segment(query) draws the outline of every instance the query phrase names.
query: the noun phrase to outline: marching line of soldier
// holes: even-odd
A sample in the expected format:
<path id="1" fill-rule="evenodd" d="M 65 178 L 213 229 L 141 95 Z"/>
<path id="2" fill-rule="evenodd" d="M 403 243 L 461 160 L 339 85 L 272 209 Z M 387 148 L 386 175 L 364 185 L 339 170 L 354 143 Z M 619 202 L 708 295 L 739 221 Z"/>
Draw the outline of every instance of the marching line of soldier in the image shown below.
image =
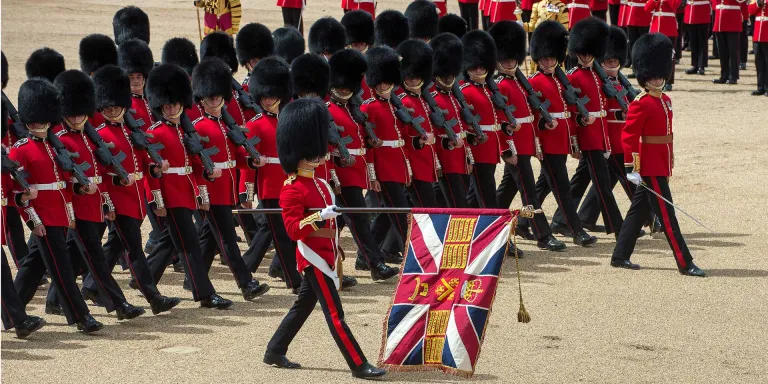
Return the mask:
<path id="1" fill-rule="evenodd" d="M 149 17 L 137 7 L 122 8 L 113 19 L 115 39 L 95 33 L 80 41 L 80 70 L 66 70 L 63 56 L 48 47 L 35 51 L 25 65 L 28 79 L 20 87 L 17 107 L 3 95 L 3 236 L 18 270 L 15 280 L 3 253 L 2 323 L 24 338 L 46 323 L 24 311 L 46 273 L 52 279 L 44 312 L 63 316 L 83 332 L 96 332 L 104 326 L 91 315 L 86 300 L 125 320 L 146 314 L 144 309 L 130 303 L 110 273 L 118 262 L 131 273 L 129 287 L 140 292 L 155 315 L 172 310 L 181 300 L 161 295 L 158 284 L 168 266 L 185 274 L 184 287 L 203 308 L 229 309 L 234 302 L 217 294 L 208 274 L 216 253 L 229 268 L 245 300 L 252 301 L 270 289 L 253 276 L 272 245 L 275 252 L 267 273 L 282 280 L 298 298 L 267 347 L 263 362 L 285 368 L 301 367 L 286 357 L 289 344 L 319 300 L 334 338 L 355 377 L 372 378 L 385 373 L 368 363 L 345 322 L 338 290 L 358 284 L 353 277 L 338 275 L 337 262 L 345 256 L 338 243 L 338 231 L 348 226 L 358 248 L 355 269 L 369 271 L 373 281 L 389 280 L 401 272 L 388 264 L 401 264 L 408 223 L 405 213 L 339 215 L 335 207 L 508 208 L 518 191 L 524 204 L 538 208 L 551 191 L 559 207 L 550 223 L 543 212 L 518 223 L 517 232 L 547 251 L 563 251 L 567 245 L 553 235 L 571 237 L 574 244 L 587 248 L 598 240 L 586 231 L 613 233 L 618 241 L 610 264 L 617 268 L 638 269 L 629 259 L 644 225 L 666 234 L 681 275 L 705 276 L 694 263 L 678 227 L 668 181 L 674 165 L 671 100 L 663 92 L 674 67 L 673 42 L 664 34 L 650 33 L 637 38 L 631 55 L 641 92 L 638 96 L 620 71 L 628 62 L 628 35 L 597 17 L 587 17 L 572 26 L 570 34 L 560 21 L 545 20 L 532 29 L 509 20 L 494 21 L 488 32 L 441 22 L 435 3 L 416 0 L 403 13 L 387 9 L 374 20 L 366 10 L 349 10 L 340 21 L 326 16 L 310 26 L 307 44 L 295 28 L 274 30 L 253 22 L 240 29 L 235 39 L 223 32 L 209 33 L 201 43 L 199 59 L 195 45 L 183 38 L 170 39 L 164 45 L 159 64 L 149 48 Z M 612 189 L 619 182 L 633 204 L 624 218 L 619 210 Z M 148 215 L 156 235 L 147 254 L 142 247 L 141 224 Z M 233 214 L 233 208 L 283 208 L 283 215 Z M 536 72 L 526 77 L 520 66 L 526 58 L 528 34 Z M 237 246 L 236 222 L 242 229 L 249 246 L 243 254 Z M 570 180 L 566 164 L 570 156 L 580 162 Z M 7 84 L 9 66 L 3 54 L 3 89 Z M 497 165 L 504 164 L 503 179 L 497 184 L 495 176 Z M 242 83 L 233 76 L 242 66 L 248 72 Z M 539 177 L 532 172 L 533 157 L 542 164 Z M 576 66 L 563 71 L 568 51 Z M 23 223 L 32 232 L 26 245 Z M 604 226 L 595 224 L 602 214 Z"/>

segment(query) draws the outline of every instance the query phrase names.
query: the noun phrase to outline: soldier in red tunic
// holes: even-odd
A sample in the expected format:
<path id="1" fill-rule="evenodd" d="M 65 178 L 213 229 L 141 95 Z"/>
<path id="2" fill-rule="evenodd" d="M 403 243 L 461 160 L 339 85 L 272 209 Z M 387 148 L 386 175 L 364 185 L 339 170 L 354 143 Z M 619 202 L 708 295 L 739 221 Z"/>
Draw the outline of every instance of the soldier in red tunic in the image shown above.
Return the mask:
<path id="1" fill-rule="evenodd" d="M 359 51 L 364 55 L 368 49 L 374 45 L 374 20 L 369 14 L 363 11 L 355 10 L 345 14 L 340 21 L 345 28 L 346 34 L 346 48 L 351 48 Z M 361 80 L 360 91 L 362 100 L 367 100 L 373 97 L 371 89 L 365 82 L 361 75 Z"/>
<path id="2" fill-rule="evenodd" d="M 342 0 L 342 6 L 345 15 L 352 11 L 359 10 L 367 13 L 373 18 L 375 18 L 375 10 L 377 6 L 377 0 Z"/>
<path id="3" fill-rule="evenodd" d="M 285 356 L 289 346 L 319 301 L 328 326 L 354 377 L 367 379 L 382 376 L 387 372 L 377 368 L 368 362 L 346 323 L 338 292 L 340 282 L 337 274 L 338 240 L 337 215 L 334 195 L 328 183 L 314 175 L 314 170 L 323 160 L 328 150 L 329 112 L 320 100 L 304 98 L 293 101 L 284 108 L 277 131 L 278 156 L 280 165 L 288 176 L 279 194 L 279 203 L 283 211 L 282 216 L 288 236 L 297 243 L 295 258 L 298 269 L 304 276 L 297 299 L 269 342 L 263 359 L 264 363 L 284 368 L 300 368 L 300 364 L 292 362 Z M 309 211 L 318 208 L 323 211 Z"/>
<path id="4" fill-rule="evenodd" d="M 490 11 L 490 21 L 491 25 L 506 20 L 517 21 L 517 14 L 522 14 L 522 10 L 520 11 L 517 10 L 517 2 L 513 1 L 505 0 L 491 0 Z"/>
<path id="5" fill-rule="evenodd" d="M 306 0 L 277 0 L 277 6 L 281 7 L 284 24 L 287 27 L 293 27 L 299 30 L 299 31 L 303 36 L 303 28 L 304 24 L 303 15 L 303 9 L 306 5 Z"/>
<path id="6" fill-rule="evenodd" d="M 744 2 L 739 0 L 712 0 L 716 3 L 713 30 L 717 42 L 718 52 L 721 68 L 719 78 L 712 80 L 716 84 L 737 84 L 739 73 L 740 56 L 739 52 L 740 48 L 739 38 L 742 31 L 742 22 L 743 18 L 742 11 L 740 4 Z"/>
<path id="7" fill-rule="evenodd" d="M 684 275 L 704 277 L 706 273 L 695 265 L 690 252 L 681 234 L 673 206 L 663 200 L 673 201 L 668 181 L 674 165 L 673 136 L 673 116 L 670 98 L 663 93 L 663 85 L 671 70 L 673 57 L 673 44 L 668 38 L 660 34 L 650 34 L 638 40 L 632 53 L 639 85 L 646 90 L 630 104 L 622 137 L 627 178 L 638 186 L 611 259 L 611 265 L 618 268 L 639 269 L 639 265 L 629 262 L 635 247 L 638 232 L 652 210 L 659 217 L 680 273 Z"/>
<path id="8" fill-rule="evenodd" d="M 139 7 L 131 6 L 127 6 L 117 11 L 112 20 L 115 43 L 119 46 L 125 41 L 131 39 L 138 39 L 143 41 L 148 44 L 150 43 L 150 23 L 148 15 Z"/>
<path id="9" fill-rule="evenodd" d="M 429 42 L 430 39 L 437 35 L 438 31 L 438 10 L 434 2 L 427 0 L 415 0 L 409 4 L 404 13 L 405 17 L 408 19 L 409 31 L 409 37 L 412 39 L 420 39 Z"/>
<path id="10" fill-rule="evenodd" d="M 645 10 L 651 12 L 651 23 L 649 33 L 661 33 L 670 38 L 674 45 L 678 36 L 678 25 L 675 12 L 679 7 L 681 0 L 648 0 L 645 6 Z M 674 61 L 673 63 L 673 69 L 670 76 L 665 85 L 665 91 L 671 91 L 674 83 Z"/>
<path id="11" fill-rule="evenodd" d="M 626 25 L 629 42 L 629 50 L 632 51 L 634 43 L 641 36 L 648 33 L 650 27 L 651 17 L 651 13 L 645 10 L 645 6 L 648 0 L 628 0 L 626 7 L 625 16 Z M 628 75 L 629 79 L 634 77 L 634 70 L 633 73 Z"/>
<path id="12" fill-rule="evenodd" d="M 765 0 L 752 0 L 749 6 L 749 13 L 755 17 L 753 39 L 755 46 L 755 63 L 757 71 L 757 89 L 751 93 L 753 96 L 768 95 L 768 7 Z"/>
<path id="13" fill-rule="evenodd" d="M 374 22 L 374 38 L 375 46 L 388 46 L 393 49 L 397 49 L 400 43 L 401 43 L 409 38 L 409 26 L 407 18 L 400 12 L 396 10 L 386 10 L 377 17 Z"/>
<path id="14" fill-rule="evenodd" d="M 82 71 L 92 77 L 96 71 L 107 64 L 117 65 L 117 50 L 114 41 L 108 36 L 101 34 L 92 34 L 83 38 L 79 44 L 79 55 L 80 67 Z M 98 127 L 106 122 L 100 112 L 96 112 L 89 120 L 94 127 Z"/>
<path id="15" fill-rule="evenodd" d="M 712 3 L 708 0 L 687 0 L 683 20 L 685 24 L 691 51 L 691 68 L 685 71 L 687 75 L 695 74 L 704 75 L 705 71 L 704 69 L 708 63 L 708 54 L 709 48 L 708 44 L 709 28 L 711 21 Z"/>
<path id="16" fill-rule="evenodd" d="M 459 4 L 458 3 L 461 17 L 465 20 L 468 30 L 473 30 L 478 29 L 479 3 L 479 0 L 458 0 Z"/>
<path id="17" fill-rule="evenodd" d="M 600 19 L 606 22 L 609 20 L 607 20 L 608 4 L 608 0 L 590 0 L 589 7 L 590 5 L 591 15 Z"/>

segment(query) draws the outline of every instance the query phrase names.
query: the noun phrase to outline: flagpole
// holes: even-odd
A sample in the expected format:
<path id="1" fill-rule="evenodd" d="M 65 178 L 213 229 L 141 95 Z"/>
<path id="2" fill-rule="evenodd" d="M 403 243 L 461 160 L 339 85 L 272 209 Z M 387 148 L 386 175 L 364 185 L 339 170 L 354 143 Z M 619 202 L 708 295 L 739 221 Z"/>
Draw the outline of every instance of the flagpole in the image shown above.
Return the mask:
<path id="1" fill-rule="evenodd" d="M 347 213 L 392 214 L 405 214 L 412 213 L 412 208 L 386 207 L 336 207 L 334 211 L 343 214 Z M 282 208 L 254 208 L 252 209 L 236 209 L 232 210 L 232 214 L 282 214 Z M 525 206 L 518 210 L 510 210 L 510 212 L 515 213 L 522 217 L 532 218 L 534 214 L 544 212 L 540 209 L 535 209 L 531 206 Z M 309 208 L 310 212 L 320 211 L 324 208 Z M 446 214 L 450 214 L 450 208 L 445 208 Z M 457 209 L 465 212 L 469 209 Z M 483 211 L 482 207 L 476 210 Z"/>

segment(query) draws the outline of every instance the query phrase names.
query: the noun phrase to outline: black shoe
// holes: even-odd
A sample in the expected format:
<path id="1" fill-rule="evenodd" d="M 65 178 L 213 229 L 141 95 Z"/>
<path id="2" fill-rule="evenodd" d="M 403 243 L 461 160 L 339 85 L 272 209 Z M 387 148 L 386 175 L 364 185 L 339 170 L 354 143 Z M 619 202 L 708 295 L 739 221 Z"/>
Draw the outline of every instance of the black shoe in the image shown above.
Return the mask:
<path id="1" fill-rule="evenodd" d="M 355 286 L 358 285 L 358 282 L 354 277 L 350 276 L 343 276 L 342 279 L 341 284 L 341 288 L 344 289 L 350 288 Z"/>
<path id="2" fill-rule="evenodd" d="M 173 271 L 179 273 L 184 273 L 184 269 L 183 265 L 180 261 L 173 264 Z"/>
<path id="3" fill-rule="evenodd" d="M 597 238 L 593 236 L 591 236 L 584 231 L 580 231 L 582 232 L 575 234 L 577 235 L 573 237 L 573 242 L 578 245 L 584 247 L 594 244 L 597 242 Z"/>
<path id="4" fill-rule="evenodd" d="M 150 301 L 150 306 L 153 314 L 156 315 L 168 311 L 178 305 L 182 301 L 178 298 L 174 297 L 168 297 L 161 295 L 159 295 Z"/>
<path id="5" fill-rule="evenodd" d="M 104 305 L 99 302 L 98 301 L 98 292 L 83 287 L 81 290 L 81 293 L 85 301 L 89 300 L 96 306 L 102 306 Z"/>
<path id="6" fill-rule="evenodd" d="M 93 318 L 90 314 L 87 314 L 81 318 L 77 323 L 77 329 L 84 333 L 90 333 L 95 332 L 103 328 L 103 324 Z"/>
<path id="7" fill-rule="evenodd" d="M 53 315 L 64 316 L 65 315 L 63 310 L 61 306 L 59 305 L 51 304 L 47 302 L 46 301 L 45 309 L 45 313 L 48 314 Z"/>
<path id="8" fill-rule="evenodd" d="M 666 92 L 669 92 L 673 90 L 673 85 L 668 83 L 664 86 L 663 90 Z"/>
<path id="9" fill-rule="evenodd" d="M 727 79 L 719 78 L 718 79 L 714 79 L 711 81 L 715 84 L 724 84 L 728 81 Z"/>
<path id="10" fill-rule="evenodd" d="M 185 276 L 183 283 L 183 289 L 187 291 L 192 291 L 192 287 L 188 279 Z"/>
<path id="11" fill-rule="evenodd" d="M 651 234 L 659 233 L 663 233 L 663 227 L 661 222 L 657 215 L 655 216 L 650 226 Z"/>
<path id="12" fill-rule="evenodd" d="M 510 257 L 515 257 L 515 253 L 517 252 L 517 257 L 519 258 L 523 258 L 524 256 L 524 252 L 520 249 L 515 246 L 516 245 L 512 243 L 511 242 L 507 251 L 507 256 Z"/>
<path id="13" fill-rule="evenodd" d="M 269 291 L 270 287 L 266 284 L 260 284 L 258 280 L 254 279 L 254 280 L 250 281 L 246 286 L 241 289 L 244 299 L 249 301 L 254 299 L 264 294 Z"/>
<path id="14" fill-rule="evenodd" d="M 128 284 L 129 288 L 130 288 L 134 290 L 140 290 L 140 288 L 136 280 L 132 278 L 131 279 Z"/>
<path id="15" fill-rule="evenodd" d="M 638 239 L 647 235 L 646 231 L 642 229 L 639 232 L 637 237 Z M 617 238 L 618 240 L 618 236 L 617 234 Z"/>
<path id="16" fill-rule="evenodd" d="M 388 264 L 396 264 L 398 265 L 402 264 L 403 260 L 404 260 L 403 256 L 399 253 L 390 253 L 382 251 L 383 255 L 384 253 L 383 261 Z"/>
<path id="17" fill-rule="evenodd" d="M 754 96 L 758 96 L 765 95 L 767 91 L 759 89 L 750 93 L 752 94 L 750 95 Z"/>
<path id="18" fill-rule="evenodd" d="M 242 237 L 238 235 L 236 235 L 236 241 L 239 243 L 244 243 L 244 241 Z"/>
<path id="19" fill-rule="evenodd" d="M 606 232 L 606 230 L 605 226 L 596 224 L 588 223 L 582 221 L 581 223 L 583 228 L 588 231 L 591 232 L 597 232 L 602 233 Z"/>
<path id="20" fill-rule="evenodd" d="M 715 60 L 719 59 L 719 56 L 713 55 L 711 55 L 707 58 L 710 60 Z"/>
<path id="21" fill-rule="evenodd" d="M 18 338 L 25 338 L 34 332 L 38 330 L 43 327 L 46 323 L 45 319 L 35 316 L 29 316 L 19 324 L 15 326 L 15 332 Z"/>
<path id="22" fill-rule="evenodd" d="M 284 275 L 284 274 L 281 268 L 275 267 L 274 266 L 270 264 L 269 268 L 268 269 L 268 276 L 272 277 L 273 278 L 279 279 L 283 281 L 285 280 Z"/>
<path id="23" fill-rule="evenodd" d="M 705 69 L 704 67 L 700 67 L 698 70 L 698 75 L 705 75 Z"/>
<path id="24" fill-rule="evenodd" d="M 380 263 L 372 267 L 371 272 L 372 279 L 375 281 L 386 280 L 398 275 L 401 269 L 388 266 L 382 262 Z"/>
<path id="25" fill-rule="evenodd" d="M 45 285 L 49 284 L 49 281 L 47 277 L 43 276 L 38 284 L 38 287 L 41 287 Z"/>
<path id="26" fill-rule="evenodd" d="M 731 85 L 736 85 L 738 84 L 737 80 L 734 80 L 730 79 L 726 81 L 726 84 Z"/>
<path id="27" fill-rule="evenodd" d="M 116 311 L 118 320 L 131 319 L 135 318 L 144 314 L 145 314 L 145 310 L 143 308 L 134 306 L 126 302 L 120 304 L 116 307 Z"/>
<path id="28" fill-rule="evenodd" d="M 515 230 L 516 235 L 520 236 L 521 237 L 526 240 L 535 240 L 535 239 L 528 226 L 524 226 L 518 225 Z"/>
<path id="29" fill-rule="evenodd" d="M 692 263 L 685 269 L 679 269 L 679 273 L 683 275 L 697 277 L 706 277 L 706 273 L 698 267 Z"/>
<path id="30" fill-rule="evenodd" d="M 366 361 L 364 363 L 352 370 L 352 376 L 356 378 L 367 379 L 375 378 L 380 377 L 386 374 L 387 372 L 386 370 L 378 368 Z"/>
<path id="31" fill-rule="evenodd" d="M 610 264 L 612 267 L 619 268 L 635 270 L 639 270 L 640 266 L 637 264 L 632 263 L 628 260 L 621 259 L 615 258 L 611 258 Z"/>
<path id="32" fill-rule="evenodd" d="M 692 75 L 697 73 L 699 69 L 700 68 L 695 67 L 691 67 L 685 71 L 685 74 Z"/>
<path id="33" fill-rule="evenodd" d="M 367 261 L 363 258 L 359 256 L 358 256 L 355 261 L 355 270 L 362 271 L 368 271 L 371 269 L 370 268 Z"/>
<path id="34" fill-rule="evenodd" d="M 747 68 L 747 63 L 741 63 L 739 67 L 740 70 L 746 70 Z"/>
<path id="35" fill-rule="evenodd" d="M 266 352 L 263 359 L 263 362 L 268 365 L 275 366 L 279 368 L 296 369 L 301 368 L 300 364 L 293 362 L 287 359 L 286 355 L 279 355 L 275 353 L 270 352 Z"/>
<path id="36" fill-rule="evenodd" d="M 565 243 L 557 239 L 551 234 L 537 241 L 537 244 L 540 249 L 545 249 L 551 251 L 560 251 L 565 249 L 566 247 Z"/>
<path id="37" fill-rule="evenodd" d="M 566 225 L 554 222 L 552 222 L 550 226 L 552 233 L 555 233 L 564 236 L 569 237 L 573 237 L 573 235 L 570 228 Z"/>
<path id="38" fill-rule="evenodd" d="M 222 310 L 230 308 L 233 304 L 233 302 L 220 296 L 217 294 L 213 294 L 210 296 L 200 301 L 200 306 L 207 308 L 213 308 L 217 309 Z"/>

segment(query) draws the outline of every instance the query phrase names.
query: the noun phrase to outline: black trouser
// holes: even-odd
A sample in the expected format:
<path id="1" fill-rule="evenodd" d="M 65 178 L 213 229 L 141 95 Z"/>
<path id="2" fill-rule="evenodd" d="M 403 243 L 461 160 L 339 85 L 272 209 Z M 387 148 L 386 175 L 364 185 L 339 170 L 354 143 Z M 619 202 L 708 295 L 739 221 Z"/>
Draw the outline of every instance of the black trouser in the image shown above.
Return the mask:
<path id="1" fill-rule="evenodd" d="M 303 26 L 304 24 L 302 16 L 302 8 L 290 8 L 282 7 L 282 14 L 284 22 L 284 27 L 293 27 L 299 30 L 299 31 L 303 36 Z"/>
<path id="2" fill-rule="evenodd" d="M 374 240 L 373 236 L 370 229 L 370 216 L 366 213 L 357 213 L 353 214 L 343 214 L 343 221 L 348 225 L 353 238 L 358 248 L 358 256 L 367 261 L 369 266 L 375 266 L 382 262 L 383 255 L 378 244 Z M 344 207 L 357 208 L 366 208 L 366 203 L 362 192 L 362 188 L 350 186 L 341 188 L 341 195 L 337 195 L 337 202 L 340 202 Z"/>
<path id="3" fill-rule="evenodd" d="M 155 249 L 150 256 L 149 267 L 155 282 L 158 284 L 167 266 L 172 263 L 172 256 L 175 249 L 179 250 L 180 257 L 185 273 L 186 279 L 191 283 L 193 299 L 197 301 L 207 298 L 216 292 L 208 276 L 201 252 L 198 234 L 192 219 L 193 213 L 191 209 L 178 207 L 176 208 L 166 208 L 165 229 Z"/>
<path id="4" fill-rule="evenodd" d="M 670 73 L 670 77 L 667 79 L 667 83 L 671 85 L 675 83 L 675 70 L 676 66 L 675 61 L 673 58 L 672 65 L 672 69 Z M 673 47 L 676 47 L 677 42 L 677 38 L 668 36 L 669 39 Z M 676 52 L 675 55 L 676 57 Z"/>
<path id="5" fill-rule="evenodd" d="M 373 234 L 375 243 L 380 245 L 382 249 L 388 250 L 382 245 L 390 228 L 394 229 L 403 241 L 407 238 L 408 228 L 407 214 L 400 214 L 390 213 L 378 215 L 373 221 L 371 227 L 371 233 Z M 395 182 L 380 182 L 381 188 L 381 192 L 378 193 L 379 199 L 384 206 L 388 207 L 401 208 L 408 207 L 403 184 Z"/>
<path id="6" fill-rule="evenodd" d="M 444 199 L 446 207 L 453 208 L 468 208 L 467 198 L 469 179 L 469 175 L 450 173 L 446 173 L 439 179 L 438 183 Z"/>
<path id="7" fill-rule="evenodd" d="M 496 192 L 498 207 L 504 209 L 509 208 L 517 192 L 521 191 L 521 198 L 523 205 L 532 205 L 535 209 L 540 209 L 541 205 L 536 195 L 535 178 L 531 165 L 531 155 L 518 155 L 518 161 L 517 165 L 505 164 L 504 173 L 502 179 Z M 536 239 L 541 239 L 551 235 L 550 226 L 543 212 L 535 215 L 533 220 L 525 219 L 525 225 L 529 227 L 532 222 L 532 230 L 533 234 Z"/>
<path id="8" fill-rule="evenodd" d="M 715 34 L 718 43 L 719 57 L 721 68 L 720 79 L 726 79 L 736 81 L 739 77 L 739 44 L 740 32 L 719 32 Z"/>
<path id="9" fill-rule="evenodd" d="M 8 206 L 6 211 L 6 215 L 3 229 L 5 232 L 6 242 L 15 265 L 18 269 L 23 258 L 30 252 L 26 242 L 24 227 L 21 216 L 17 208 Z"/>
<path id="10" fill-rule="evenodd" d="M 258 230 L 258 222 L 263 219 L 263 215 L 259 214 L 253 214 L 248 213 L 244 214 L 239 214 L 235 216 L 241 229 L 243 230 L 245 240 L 247 244 L 250 244 Z"/>
<path id="11" fill-rule="evenodd" d="M 612 26 L 618 26 L 619 24 L 619 16 L 621 4 L 608 4 L 609 10 L 610 22 Z"/>
<path id="12" fill-rule="evenodd" d="M 372 221 L 371 228 L 373 228 L 373 224 L 378 220 L 383 220 L 383 225 L 380 229 L 386 231 L 383 242 L 376 241 L 382 251 L 391 254 L 403 252 L 405 238 L 402 238 L 395 226 L 386 224 L 390 223 L 386 214 L 378 214 L 372 216 Z M 365 196 L 367 206 L 372 207 L 383 207 L 387 206 L 381 201 L 382 193 L 369 190 Z M 409 207 L 407 195 L 404 199 L 406 204 L 402 207 Z M 405 186 L 401 184 L 403 192 L 405 190 Z M 378 237 L 377 236 L 374 231 L 374 238 Z M 378 219 L 381 215 L 382 219 Z"/>
<path id="13" fill-rule="evenodd" d="M 209 210 L 203 213 L 205 217 L 199 240 L 202 257 L 206 267 L 206 271 L 209 271 L 215 255 L 219 253 L 226 262 L 236 281 L 238 288 L 243 288 L 254 279 L 242 258 L 240 249 L 237 241 L 232 212 L 233 206 L 223 205 L 211 205 Z"/>
<path id="14" fill-rule="evenodd" d="M 153 210 L 148 208 L 148 205 L 145 199 L 145 205 L 148 219 L 152 228 L 149 234 L 149 238 L 147 240 L 147 244 L 156 244 L 159 240 L 162 234 L 163 227 L 157 217 Z"/>
<path id="15" fill-rule="evenodd" d="M 610 179 L 610 187 L 612 191 L 619 182 L 631 202 L 636 186 L 627 180 L 623 161 L 624 161 L 623 153 L 618 154 L 612 154 L 607 160 Z M 592 224 L 596 224 L 597 220 L 601 213 L 598 189 L 594 183 L 591 186 L 578 211 L 578 215 L 582 223 Z"/>
<path id="16" fill-rule="evenodd" d="M 568 155 L 554 154 L 545 154 L 542 163 L 541 172 L 535 186 L 537 198 L 541 205 L 549 193 L 553 191 L 560 211 L 564 214 L 565 223 L 574 235 L 584 230 L 576 212 L 576 207 L 570 192 L 570 185 L 566 163 Z M 556 220 L 553 216 L 553 222 Z"/>
<path id="17" fill-rule="evenodd" d="M 763 90 L 768 91 L 768 42 L 758 42 L 754 44 L 755 48 L 755 63 L 757 71 L 757 90 Z"/>
<path id="18" fill-rule="evenodd" d="M 36 251 L 30 252 L 24 259 L 16 276 L 14 284 L 20 297 L 25 304 L 31 300 L 46 269 L 50 272 L 52 283 L 56 287 L 57 294 L 68 324 L 73 324 L 89 313 L 89 309 L 83 299 L 75 280 L 76 276 L 73 269 L 67 244 L 67 227 L 45 226 L 46 234 L 43 238 L 33 234 L 32 237 L 36 244 Z"/>
<path id="19" fill-rule="evenodd" d="M 123 270 L 127 269 L 125 258 L 126 248 L 121 240 L 116 228 L 113 222 L 107 222 L 107 228 L 109 229 L 106 242 L 103 245 L 103 251 L 106 261 L 114 261 L 114 263 L 120 262 Z M 141 226 L 141 222 L 139 222 L 139 227 Z"/>
<path id="20" fill-rule="evenodd" d="M 244 256 L 245 261 L 250 271 L 254 271 L 260 266 L 270 242 L 273 242 L 275 246 L 275 256 L 278 260 L 283 271 L 286 285 L 289 288 L 298 288 L 301 284 L 301 277 L 297 270 L 296 257 L 296 243 L 289 238 L 284 225 L 283 220 L 281 215 L 265 215 L 265 222 L 261 224 L 248 250 Z M 261 199 L 261 205 L 265 208 L 280 208 L 279 203 L 279 199 Z"/>
<path id="21" fill-rule="evenodd" d="M 708 24 L 689 24 L 687 27 L 691 51 L 691 61 L 692 67 L 699 68 L 707 67 L 708 61 Z"/>
<path id="22" fill-rule="evenodd" d="M 651 208 L 660 219 L 662 227 L 674 256 L 679 269 L 688 268 L 692 262 L 692 257 L 682 236 L 675 214 L 674 208 L 657 196 L 650 192 L 647 188 L 651 189 L 671 202 L 673 201 L 666 176 L 650 177 L 643 176 L 644 185 L 638 186 L 627 214 L 624 226 L 613 253 L 612 258 L 629 260 L 634 250 L 639 232 L 651 213 Z"/>
<path id="23" fill-rule="evenodd" d="M 675 55 L 675 59 L 680 60 L 682 57 L 683 46 L 685 34 L 683 28 L 684 14 L 680 13 L 676 14 L 677 24 L 677 36 L 674 42 Z"/>
<path id="24" fill-rule="evenodd" d="M 532 10 L 522 10 L 521 18 L 524 23 L 526 23 L 530 22 L 531 17 L 532 13 Z M 529 42 L 532 35 L 532 32 L 530 32 L 526 35 L 528 35 L 528 40 Z M 528 53 L 530 51 L 530 47 L 528 47 L 527 49 Z"/>
<path id="25" fill-rule="evenodd" d="M 25 320 L 28 316 L 25 310 L 25 304 L 19 296 L 14 285 L 13 277 L 4 250 L 0 249 L 2 256 L 2 274 L 0 277 L 1 289 L 2 317 L 3 327 L 7 330 L 13 328 Z"/>
<path id="26" fill-rule="evenodd" d="M 435 191 L 432 182 L 417 180 L 413 179 L 411 185 L 407 187 L 407 188 L 411 201 L 415 207 L 428 208 L 434 208 L 438 207 Z"/>
<path id="27" fill-rule="evenodd" d="M 355 338 L 344 319 L 344 313 L 338 292 L 332 279 L 314 267 L 308 266 L 304 271 L 304 279 L 299 290 L 298 297 L 267 345 L 267 351 L 280 355 L 286 355 L 288 347 L 314 309 L 319 300 L 329 329 L 337 345 L 350 369 L 354 369 L 367 361 Z M 322 353 L 318 348 L 317 352 Z"/>
<path id="28" fill-rule="evenodd" d="M 243 258 L 249 271 L 255 273 L 263 260 L 270 246 L 273 242 L 273 235 L 267 220 L 267 215 L 259 214 L 253 215 L 239 215 L 241 218 L 241 225 L 246 222 L 246 226 L 252 230 L 251 238 L 248 243 L 249 247 L 243 254 Z M 280 265 L 279 258 L 276 254 L 273 258 L 273 264 Z M 258 203 L 257 208 L 263 208 L 262 204 Z"/>
<path id="29" fill-rule="evenodd" d="M 496 193 L 495 172 L 497 164 L 476 163 L 472 174 L 470 178 L 469 205 L 473 207 L 487 208 L 491 209 L 498 208 L 496 198 Z"/>
<path id="30" fill-rule="evenodd" d="M 478 7 L 478 3 L 463 3 L 459 2 L 459 8 L 461 16 L 466 22 L 469 30 L 473 30 L 478 29 L 478 18 L 479 12 Z"/>
<path id="31" fill-rule="evenodd" d="M 622 224 L 623 220 L 615 199 L 612 186 L 609 168 L 603 151 L 599 150 L 581 151 L 581 158 L 576 170 L 573 175 L 570 182 L 570 194 L 573 201 L 573 206 L 577 207 L 591 182 L 597 187 L 598 197 L 600 204 L 600 208 L 607 233 L 615 233 L 618 237 Z M 553 223 L 564 224 L 565 219 L 561 210 L 559 208 L 555 213 L 552 219 Z"/>
<path id="32" fill-rule="evenodd" d="M 600 19 L 607 22 L 607 15 L 608 11 L 607 9 L 605 10 L 595 10 L 591 11 L 591 14 L 592 16 Z M 616 25 L 618 24 L 613 24 Z"/>
<path id="33" fill-rule="evenodd" d="M 629 41 L 629 47 L 628 47 L 630 54 L 635 42 L 643 35 L 648 33 L 650 28 L 649 26 L 642 26 L 644 27 L 636 26 L 627 26 L 627 33 Z M 627 58 L 628 63 L 631 63 L 631 54 Z M 630 65 L 632 64 L 627 64 Z"/>
<path id="34" fill-rule="evenodd" d="M 747 34 L 748 28 L 748 24 L 747 20 L 743 20 L 742 25 L 742 31 L 739 36 L 739 53 L 740 63 L 746 64 L 748 60 L 748 54 L 749 50 L 748 45 L 748 38 Z"/>

